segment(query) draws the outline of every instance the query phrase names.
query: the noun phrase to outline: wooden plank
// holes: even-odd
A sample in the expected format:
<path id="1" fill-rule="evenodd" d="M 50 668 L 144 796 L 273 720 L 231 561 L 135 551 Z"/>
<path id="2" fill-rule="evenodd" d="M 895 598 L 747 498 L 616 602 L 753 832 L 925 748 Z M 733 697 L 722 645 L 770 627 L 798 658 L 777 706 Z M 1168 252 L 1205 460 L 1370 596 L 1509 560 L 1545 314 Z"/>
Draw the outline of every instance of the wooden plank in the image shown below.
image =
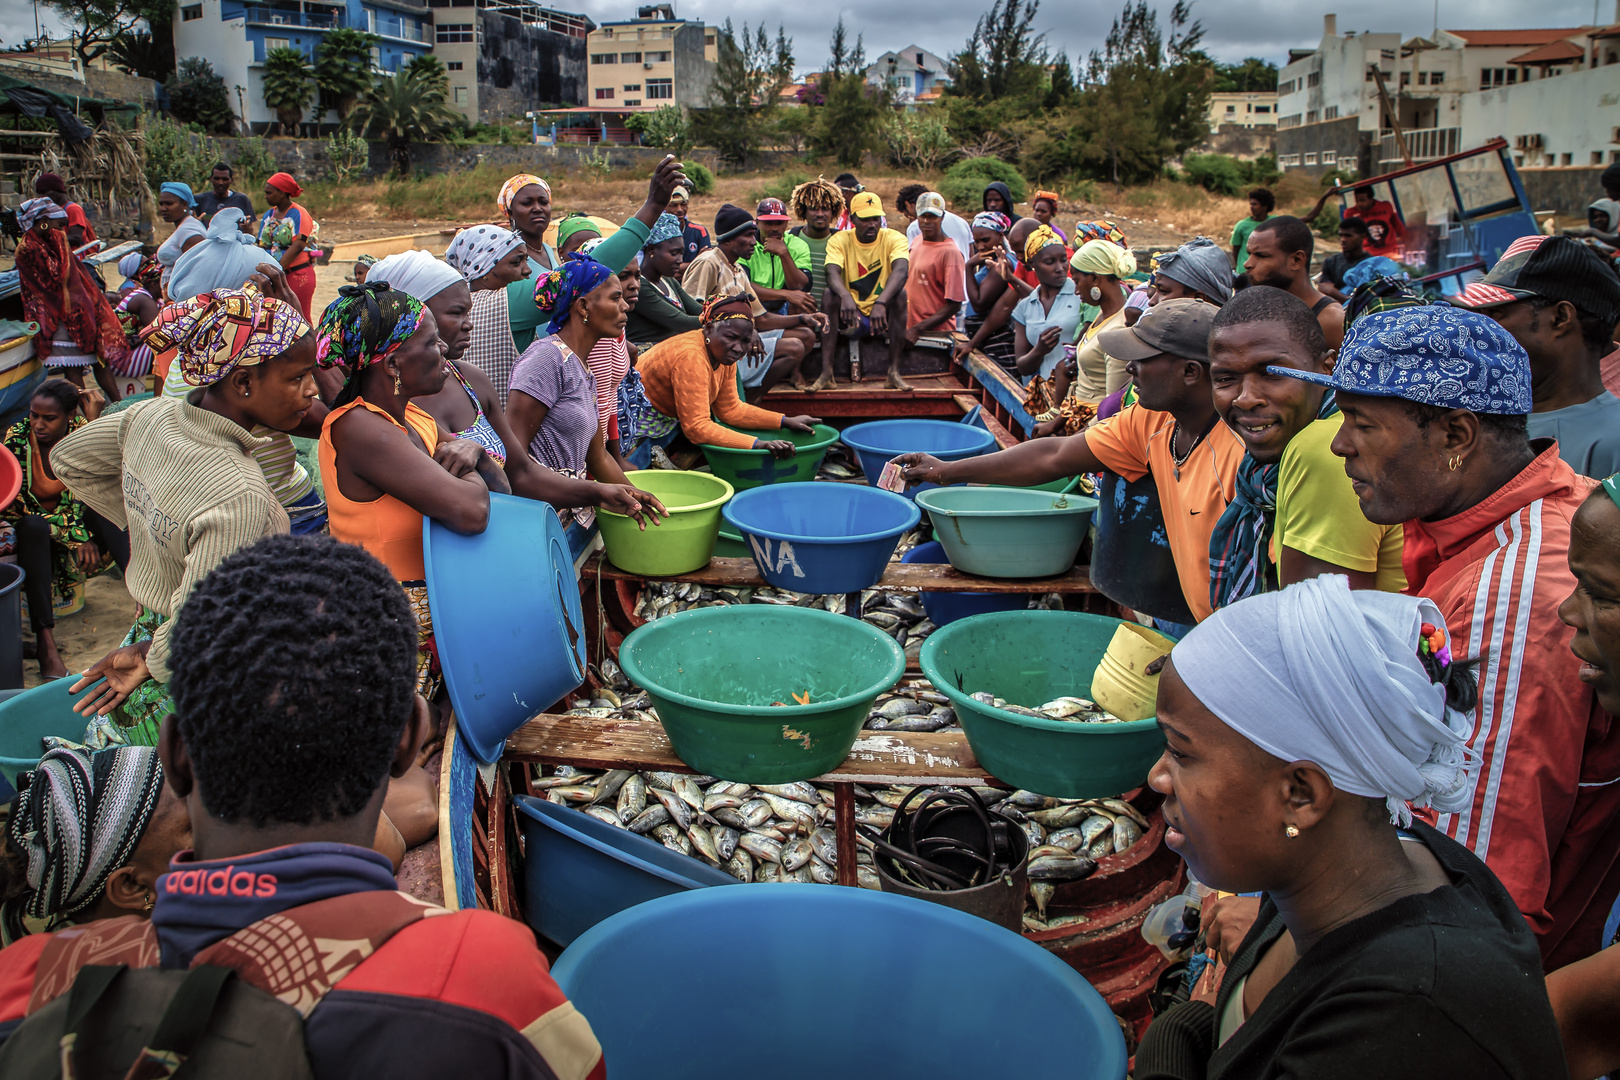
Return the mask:
<path id="1" fill-rule="evenodd" d="M 855 820 L 855 797 L 852 784 L 842 782 L 834 785 L 835 805 L 835 832 L 838 861 L 837 871 L 838 885 L 858 887 L 859 883 Z"/>
<path id="2" fill-rule="evenodd" d="M 880 587 L 940 591 L 971 591 L 995 593 L 1089 593 L 1097 591 L 1090 581 L 1088 566 L 1077 566 L 1062 575 L 1033 579 L 992 579 L 968 575 L 944 564 L 908 564 L 891 561 L 879 583 Z M 667 580 L 723 587 L 762 587 L 765 583 L 752 559 L 713 558 L 706 567 Z M 599 575 L 605 580 L 648 580 L 623 570 L 598 555 L 591 558 L 581 570 L 582 579 Z"/>
<path id="3" fill-rule="evenodd" d="M 571 765 L 594 769 L 628 768 L 685 772 L 695 772 L 676 756 L 661 725 L 656 722 L 539 714 L 508 738 L 502 760 Z M 866 784 L 903 784 L 934 783 L 981 784 L 994 779 L 978 764 L 961 732 L 912 733 L 863 731 L 845 762 L 832 772 L 816 779 L 820 782 L 850 781 Z"/>
<path id="4" fill-rule="evenodd" d="M 980 420 L 995 438 L 999 448 L 1005 449 L 1018 444 L 1022 440 L 1016 437 L 992 415 L 988 409 L 981 408 Z M 968 394 L 959 394 L 953 399 L 965 414 L 982 404 Z"/>

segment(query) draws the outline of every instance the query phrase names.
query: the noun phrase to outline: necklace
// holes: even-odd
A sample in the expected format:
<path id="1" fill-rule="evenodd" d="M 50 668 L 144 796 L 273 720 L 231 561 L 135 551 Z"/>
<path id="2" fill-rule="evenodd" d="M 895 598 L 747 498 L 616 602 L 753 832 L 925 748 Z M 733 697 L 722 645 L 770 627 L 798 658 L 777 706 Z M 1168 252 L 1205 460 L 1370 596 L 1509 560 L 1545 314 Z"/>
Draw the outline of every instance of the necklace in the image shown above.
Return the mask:
<path id="1" fill-rule="evenodd" d="M 1212 430 L 1218 420 L 1218 415 L 1211 418 L 1204 428 L 1194 439 L 1192 443 L 1183 454 L 1177 455 L 1176 446 L 1180 438 L 1182 430 L 1181 422 L 1178 418 L 1173 428 L 1170 447 L 1173 466 L 1174 478 L 1179 482 L 1181 475 L 1181 468 L 1192 454 Z"/>

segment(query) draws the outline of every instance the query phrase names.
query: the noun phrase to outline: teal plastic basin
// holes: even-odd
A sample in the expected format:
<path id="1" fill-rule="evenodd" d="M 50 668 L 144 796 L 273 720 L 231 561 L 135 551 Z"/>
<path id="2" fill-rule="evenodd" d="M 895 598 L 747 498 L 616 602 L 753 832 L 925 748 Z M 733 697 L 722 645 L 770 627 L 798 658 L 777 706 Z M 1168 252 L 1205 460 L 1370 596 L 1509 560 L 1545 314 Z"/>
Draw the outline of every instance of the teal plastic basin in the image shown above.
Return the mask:
<path id="1" fill-rule="evenodd" d="M 935 533 L 953 567 L 965 573 L 994 578 L 1038 578 L 1064 573 L 1072 566 L 1098 502 L 1093 498 L 1017 488 L 989 487 L 948 487 L 919 492 L 915 501 L 930 514 Z"/>
<path id="2" fill-rule="evenodd" d="M 14 785 L 18 774 L 35 768 L 45 751 L 43 740 L 46 736 L 57 736 L 77 743 L 83 741 L 89 719 L 74 712 L 73 708 L 84 695 L 104 681 L 99 679 L 77 695 L 70 695 L 67 690 L 79 677 L 71 673 L 67 678 L 52 681 L 16 694 L 0 703 L 0 773 Z"/>
<path id="3" fill-rule="evenodd" d="M 1021 716 L 973 700 L 971 693 L 985 691 L 1031 709 L 1062 695 L 1091 698 L 1091 680 L 1121 620 L 1077 612 L 1020 610 L 973 616 L 939 628 L 923 643 L 919 665 L 933 685 L 950 698 L 977 761 L 995 777 L 1019 788 L 1061 798 L 1109 798 L 1143 785 L 1165 742 L 1155 719 L 1112 723 L 1082 723 Z"/>

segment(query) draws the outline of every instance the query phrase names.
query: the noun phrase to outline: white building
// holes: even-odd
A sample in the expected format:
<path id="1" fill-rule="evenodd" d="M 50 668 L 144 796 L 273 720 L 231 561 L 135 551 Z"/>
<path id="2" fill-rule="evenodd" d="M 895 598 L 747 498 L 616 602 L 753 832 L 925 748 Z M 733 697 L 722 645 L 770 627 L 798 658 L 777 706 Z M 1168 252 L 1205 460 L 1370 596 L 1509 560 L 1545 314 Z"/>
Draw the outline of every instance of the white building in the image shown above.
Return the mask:
<path id="1" fill-rule="evenodd" d="M 913 44 L 897 52 L 887 52 L 878 57 L 866 70 L 866 83 L 875 86 L 888 86 L 895 102 L 902 104 L 925 103 L 939 99 L 941 89 L 951 82 L 944 59 Z"/>

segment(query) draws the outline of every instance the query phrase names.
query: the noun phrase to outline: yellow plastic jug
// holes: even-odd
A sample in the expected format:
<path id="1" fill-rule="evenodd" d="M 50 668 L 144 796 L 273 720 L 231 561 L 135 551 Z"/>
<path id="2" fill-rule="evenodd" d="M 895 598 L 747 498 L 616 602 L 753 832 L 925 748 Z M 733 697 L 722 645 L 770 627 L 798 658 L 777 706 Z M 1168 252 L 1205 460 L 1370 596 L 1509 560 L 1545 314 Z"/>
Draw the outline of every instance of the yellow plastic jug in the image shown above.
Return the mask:
<path id="1" fill-rule="evenodd" d="M 1093 677 L 1091 688 L 1091 698 L 1116 717 L 1129 721 L 1143 720 L 1155 716 L 1158 675 L 1147 676 L 1143 671 L 1151 661 L 1170 652 L 1174 642 L 1156 631 L 1132 622 L 1120 622 Z"/>

